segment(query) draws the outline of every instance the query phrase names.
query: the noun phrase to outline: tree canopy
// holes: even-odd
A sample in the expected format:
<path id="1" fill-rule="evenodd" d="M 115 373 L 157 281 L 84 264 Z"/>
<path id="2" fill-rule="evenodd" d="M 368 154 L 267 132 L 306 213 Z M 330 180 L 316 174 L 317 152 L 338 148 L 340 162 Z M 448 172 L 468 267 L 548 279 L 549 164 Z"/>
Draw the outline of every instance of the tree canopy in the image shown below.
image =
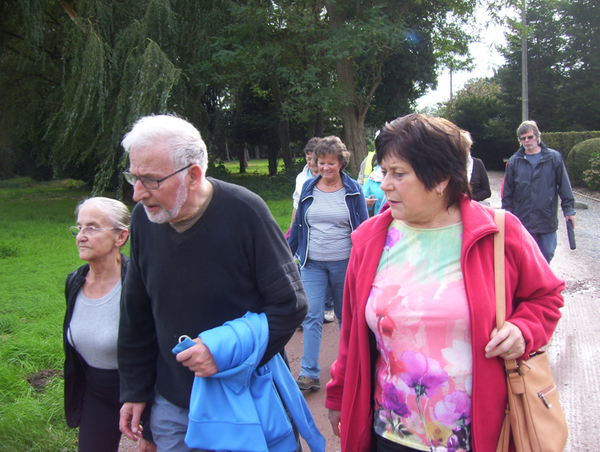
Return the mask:
<path id="1" fill-rule="evenodd" d="M 117 2 L 109 0 L 5 0 L 0 7 L 0 85 L 4 94 L 1 100 L 0 145 L 1 178 L 17 173 L 45 177 L 73 177 L 89 182 L 97 192 L 121 187 L 120 173 L 127 164 L 119 143 L 123 135 L 141 115 L 172 112 L 188 119 L 200 129 L 213 158 L 233 149 L 242 159 L 245 146 L 260 147 L 274 163 L 281 156 L 288 167 L 292 165 L 293 147 L 301 147 L 312 135 L 339 134 L 354 155 L 351 164 L 355 171 L 366 151 L 365 126 L 380 127 L 383 122 L 412 111 L 416 99 L 435 83 L 437 67 L 466 59 L 470 36 L 462 26 L 475 8 L 475 0 L 429 0 L 421 2 L 402 0 L 352 2 L 345 0 L 252 0 L 142 0 L 135 2 Z"/>
<path id="2" fill-rule="evenodd" d="M 596 0 L 528 0 L 526 33 L 528 49 L 529 117 L 537 121 L 542 129 L 556 131 L 596 130 L 600 121 L 600 48 L 597 44 L 600 39 L 600 9 Z M 513 117 L 513 123 L 519 125 L 521 117 L 521 23 L 516 21 L 510 23 L 510 30 L 507 34 L 508 44 L 502 50 L 507 63 L 499 69 L 497 77 L 503 89 L 502 100 L 507 104 L 507 115 Z"/>

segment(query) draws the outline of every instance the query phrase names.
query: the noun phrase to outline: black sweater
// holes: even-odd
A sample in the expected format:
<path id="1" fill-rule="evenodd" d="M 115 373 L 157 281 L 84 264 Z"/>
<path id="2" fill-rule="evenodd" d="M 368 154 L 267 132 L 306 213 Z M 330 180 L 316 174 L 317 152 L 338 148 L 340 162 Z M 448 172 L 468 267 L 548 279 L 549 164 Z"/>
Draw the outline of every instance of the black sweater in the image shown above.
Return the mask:
<path id="1" fill-rule="evenodd" d="M 226 321 L 241 317 L 248 311 L 266 313 L 269 323 L 269 342 L 263 363 L 282 350 L 304 318 L 308 305 L 298 269 L 280 229 L 262 199 L 245 188 L 208 178 L 214 187 L 214 194 L 206 211 L 191 228 L 180 234 L 168 224 L 151 224 L 141 204 L 135 207 L 132 214 L 130 265 L 123 291 L 118 350 L 122 402 L 149 402 L 152 398 L 155 383 L 159 393 L 173 404 L 188 409 L 194 373 L 177 361 L 171 351 L 181 335 L 195 337 L 205 330 L 220 326 Z"/>

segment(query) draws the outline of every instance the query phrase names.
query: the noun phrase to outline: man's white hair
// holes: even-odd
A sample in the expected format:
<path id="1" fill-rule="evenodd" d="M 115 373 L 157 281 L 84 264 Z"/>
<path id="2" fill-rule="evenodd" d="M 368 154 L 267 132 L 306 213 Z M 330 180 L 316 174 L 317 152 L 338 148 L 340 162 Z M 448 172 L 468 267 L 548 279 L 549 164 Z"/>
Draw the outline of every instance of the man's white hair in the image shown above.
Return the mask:
<path id="1" fill-rule="evenodd" d="M 171 115 L 144 116 L 136 122 L 130 132 L 126 134 L 121 144 L 127 153 L 133 148 L 147 148 L 159 142 L 164 142 L 169 150 L 169 154 L 174 170 L 184 167 L 189 164 L 198 164 L 201 168 L 204 175 L 207 168 L 207 148 L 199 132 L 192 124 L 178 117 Z"/>

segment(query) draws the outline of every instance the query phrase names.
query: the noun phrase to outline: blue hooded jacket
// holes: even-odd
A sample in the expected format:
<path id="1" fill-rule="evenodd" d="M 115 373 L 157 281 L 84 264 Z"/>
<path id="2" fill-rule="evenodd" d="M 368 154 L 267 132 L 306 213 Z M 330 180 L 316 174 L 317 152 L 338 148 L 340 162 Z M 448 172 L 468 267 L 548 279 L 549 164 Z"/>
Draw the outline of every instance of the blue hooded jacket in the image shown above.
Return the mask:
<path id="1" fill-rule="evenodd" d="M 189 422 L 185 440 L 189 447 L 202 449 L 253 452 L 287 452 L 296 451 L 298 446 L 286 408 L 299 431 L 313 452 L 325 452 L 325 440 L 317 428 L 305 400 L 281 355 L 277 354 L 263 366 L 257 368 L 265 351 L 268 341 L 268 321 L 264 313 L 258 314 L 248 312 L 241 318 L 226 322 L 223 326 L 208 330 L 200 334 L 202 341 L 210 351 L 220 372 L 209 378 L 195 376 L 190 401 Z M 176 354 L 195 344 L 191 339 L 186 339 L 172 350 Z"/>

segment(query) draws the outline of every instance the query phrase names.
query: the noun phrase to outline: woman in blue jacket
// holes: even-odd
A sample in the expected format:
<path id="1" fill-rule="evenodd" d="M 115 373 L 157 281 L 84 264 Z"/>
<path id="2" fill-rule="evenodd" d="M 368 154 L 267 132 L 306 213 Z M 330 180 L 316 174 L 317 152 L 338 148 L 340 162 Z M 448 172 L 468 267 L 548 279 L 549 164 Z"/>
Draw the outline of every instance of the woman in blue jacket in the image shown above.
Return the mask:
<path id="1" fill-rule="evenodd" d="M 309 311 L 303 324 L 304 344 L 300 375 L 297 382 L 301 390 L 320 390 L 319 372 L 320 368 L 318 363 L 321 341 L 325 299 L 328 285 L 331 289 L 335 314 L 341 327 L 341 318 L 344 281 L 350 253 L 352 231 L 368 218 L 365 197 L 359 184 L 343 172 L 348 162 L 350 154 L 341 140 L 333 135 L 319 140 L 314 152 L 320 175 L 306 181 L 303 187 L 297 212 L 289 238 L 289 244 L 300 266 L 302 279 L 309 302 Z"/>

